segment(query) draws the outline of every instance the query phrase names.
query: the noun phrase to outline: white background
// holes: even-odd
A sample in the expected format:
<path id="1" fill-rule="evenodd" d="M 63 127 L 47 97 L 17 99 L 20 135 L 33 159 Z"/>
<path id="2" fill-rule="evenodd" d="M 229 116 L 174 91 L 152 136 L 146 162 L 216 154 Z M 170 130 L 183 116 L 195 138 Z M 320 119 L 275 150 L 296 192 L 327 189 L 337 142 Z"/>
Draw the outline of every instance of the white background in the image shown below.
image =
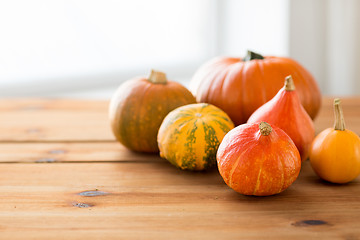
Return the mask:
<path id="1" fill-rule="evenodd" d="M 346 95 L 359 95 L 360 55 L 360 1 L 354 0 L 228 0 L 155 0 L 111 1 L 107 0 L 35 1 L 0 1 L 0 97 L 48 97 L 109 98 L 119 84 L 131 77 L 148 74 L 151 68 L 161 70 L 167 73 L 169 79 L 181 82 L 187 86 L 193 74 L 200 65 L 212 57 L 222 55 L 242 57 L 248 49 L 267 55 L 289 56 L 300 62 L 313 73 L 321 88 L 323 94 L 341 96 Z"/>

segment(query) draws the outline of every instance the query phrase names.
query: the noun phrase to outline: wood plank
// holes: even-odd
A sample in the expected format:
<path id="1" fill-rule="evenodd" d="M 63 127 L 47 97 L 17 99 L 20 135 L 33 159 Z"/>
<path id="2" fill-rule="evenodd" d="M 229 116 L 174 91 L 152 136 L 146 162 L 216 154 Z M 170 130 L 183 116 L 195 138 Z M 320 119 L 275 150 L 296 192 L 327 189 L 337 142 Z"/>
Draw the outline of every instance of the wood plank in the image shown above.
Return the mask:
<path id="1" fill-rule="evenodd" d="M 0 102 L 0 141 L 5 142 L 34 141 L 111 141 L 115 140 L 111 132 L 107 114 L 108 106 L 108 101 L 102 101 L 66 100 L 53 99 L 43 100 L 35 99 L 25 100 L 2 99 Z"/>
<path id="2" fill-rule="evenodd" d="M 226 238 L 265 239 L 301 239 L 305 238 L 344 239 L 357 239 L 360 234 L 360 222 L 358 218 L 360 211 L 360 177 L 350 184 L 342 185 L 333 185 L 319 180 L 313 172 L 308 162 L 305 162 L 299 179 L 285 192 L 276 196 L 261 198 L 244 196 L 236 193 L 226 186 L 216 170 L 195 173 L 178 170 L 156 155 L 134 154 L 115 142 L 111 134 L 107 118 L 107 101 L 49 100 L 35 99 L 31 100 L 0 100 L 0 190 L 2 194 L 0 201 L 0 239 L 145 239 L 221 239 Z M 353 99 L 343 99 L 344 112 L 348 128 L 360 134 L 360 98 Z M 319 116 L 315 122 L 317 132 L 333 125 L 332 98 L 326 98 Z"/>
<path id="3" fill-rule="evenodd" d="M 0 142 L 37 142 L 41 141 L 52 142 L 65 142 L 82 141 L 86 142 L 97 141 L 115 141 L 110 129 L 107 112 L 108 105 L 108 101 L 63 100 L 55 99 L 42 100 L 36 99 L 25 100 L 1 99 L 0 104 Z M 360 135 L 360 98 L 343 98 L 343 109 L 346 123 L 348 128 Z M 319 115 L 315 121 L 316 131 L 319 132 L 324 129 L 333 125 L 333 119 L 332 98 L 325 97 L 323 101 L 323 105 Z"/>
<path id="4" fill-rule="evenodd" d="M 119 162 L 134 161 L 138 162 L 145 161 L 165 161 L 160 158 L 158 154 L 143 154 L 130 151 L 117 142 L 96 142 L 94 143 L 90 142 L 88 143 L 0 143 L 0 164 L 5 162 L 22 163 L 28 162 L 39 163 L 50 163 L 73 162 Z"/>
<path id="5" fill-rule="evenodd" d="M 2 98 L 0 101 L 0 111 L 29 111 L 27 112 L 54 110 L 79 111 L 88 110 L 102 112 L 106 109 L 107 110 L 108 105 L 109 101 L 103 100 L 91 100 L 71 99 L 67 99 L 47 98 L 43 99 L 39 98 Z"/>
<path id="6" fill-rule="evenodd" d="M 356 239 L 360 234 L 360 194 L 359 179 L 349 184 L 340 186 L 326 183 L 319 180 L 311 170 L 308 162 L 304 163 L 300 177 L 289 189 L 278 195 L 270 197 L 247 197 L 236 193 L 226 186 L 216 170 L 196 173 L 181 171 L 165 162 L 152 162 L 150 163 L 90 163 L 34 164 L 1 164 L 0 189 L 2 196 L 0 200 L 0 239 L 43 239 L 175 239 L 285 239 L 321 238 L 326 239 Z"/>

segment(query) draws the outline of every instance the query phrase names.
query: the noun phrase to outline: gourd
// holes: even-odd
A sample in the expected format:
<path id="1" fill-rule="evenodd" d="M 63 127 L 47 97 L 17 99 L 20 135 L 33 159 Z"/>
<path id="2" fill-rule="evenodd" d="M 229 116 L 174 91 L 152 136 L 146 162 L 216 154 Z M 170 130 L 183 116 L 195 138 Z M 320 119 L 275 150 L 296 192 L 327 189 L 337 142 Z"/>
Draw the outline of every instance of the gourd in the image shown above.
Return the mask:
<path id="1" fill-rule="evenodd" d="M 198 102 L 205 102 L 210 103 L 224 110 L 231 118 L 236 125 L 245 123 L 252 113 L 259 107 L 274 97 L 283 84 L 283 80 L 287 75 L 292 75 L 302 104 L 312 119 L 316 117 L 321 105 L 321 95 L 317 83 L 309 72 L 297 62 L 290 58 L 270 56 L 262 56 L 249 51 L 247 56 L 243 59 L 239 58 L 225 57 L 218 57 L 209 61 L 200 67 L 192 78 L 190 85 L 190 89 L 195 96 Z"/>
<path id="2" fill-rule="evenodd" d="M 327 181 L 340 184 L 349 182 L 355 179 L 360 173 L 360 137 L 350 130 L 346 129 L 340 99 L 335 99 L 334 101 L 335 123 L 333 128 L 327 128 L 317 135 L 312 144 L 310 152 L 310 162 L 313 169 L 319 177 Z"/>
<path id="3" fill-rule="evenodd" d="M 217 160 L 219 172 L 227 185 L 237 192 L 247 195 L 265 196 L 279 193 L 285 190 L 295 181 L 299 174 L 301 167 L 301 162 L 300 155 L 295 145 L 288 135 L 282 129 L 264 122 L 259 123 L 243 124 L 235 128 L 227 133 L 219 147 L 217 154 Z"/>
<path id="4" fill-rule="evenodd" d="M 248 120 L 248 123 L 252 123 L 264 121 L 277 126 L 286 132 L 293 141 L 298 149 L 303 162 L 308 158 L 310 146 L 315 136 L 315 130 L 313 122 L 303 107 L 297 94 L 293 80 L 291 76 L 285 78 L 285 84 L 273 98 L 255 111 Z"/>
<path id="5" fill-rule="evenodd" d="M 148 78 L 144 77 L 138 77 L 127 81 L 120 85 L 110 102 L 109 115 L 112 131 L 117 140 L 126 147 L 132 150 L 142 152 L 158 152 L 157 137 L 158 130 L 165 116 L 172 110 L 180 106 L 197 102 L 189 90 L 177 82 L 168 81 L 164 73 L 153 70 Z"/>
<path id="6" fill-rule="evenodd" d="M 159 130 L 158 137 L 158 143 L 161 157 L 166 159 L 175 166 L 184 170 L 202 170 L 207 169 L 216 164 L 216 153 L 219 145 L 226 133 L 235 126 L 225 112 L 218 108 L 212 105 L 203 103 L 182 106 L 170 112 L 165 118 Z"/>

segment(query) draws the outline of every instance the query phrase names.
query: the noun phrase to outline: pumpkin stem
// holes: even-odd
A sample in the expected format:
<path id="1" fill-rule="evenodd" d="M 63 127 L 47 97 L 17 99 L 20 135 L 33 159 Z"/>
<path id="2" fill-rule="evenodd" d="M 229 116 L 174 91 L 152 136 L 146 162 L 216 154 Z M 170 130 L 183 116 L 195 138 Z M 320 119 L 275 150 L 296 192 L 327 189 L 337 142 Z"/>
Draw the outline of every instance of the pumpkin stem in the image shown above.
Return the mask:
<path id="1" fill-rule="evenodd" d="M 150 76 L 148 78 L 149 81 L 156 84 L 166 84 L 167 82 L 166 74 L 162 72 L 153 70 L 151 70 Z"/>
<path id="2" fill-rule="evenodd" d="M 335 98 L 337 99 L 334 99 L 334 104 L 335 120 L 334 129 L 337 130 L 344 131 L 345 129 L 345 123 L 343 115 L 343 113 L 341 105 L 341 100 L 339 98 Z"/>
<path id="3" fill-rule="evenodd" d="M 295 90 L 295 86 L 291 75 L 290 75 L 286 77 L 285 80 L 285 90 L 288 91 L 293 91 Z"/>
<path id="4" fill-rule="evenodd" d="M 249 50 L 248 49 L 247 54 L 244 58 L 243 61 L 250 61 L 256 59 L 263 59 L 265 58 L 261 55 L 257 53 L 253 52 Z"/>
<path id="5" fill-rule="evenodd" d="M 271 128 L 270 124 L 269 124 L 265 122 L 260 122 L 259 126 L 260 132 L 263 136 L 267 136 L 272 132 L 272 128 Z"/>

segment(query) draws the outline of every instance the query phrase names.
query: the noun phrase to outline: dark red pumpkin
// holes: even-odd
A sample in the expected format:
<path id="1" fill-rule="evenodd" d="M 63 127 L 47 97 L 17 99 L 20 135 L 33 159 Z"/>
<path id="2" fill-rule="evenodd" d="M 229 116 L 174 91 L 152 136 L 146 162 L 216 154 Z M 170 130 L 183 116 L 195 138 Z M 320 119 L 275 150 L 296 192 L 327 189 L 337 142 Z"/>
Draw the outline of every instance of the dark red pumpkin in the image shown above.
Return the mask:
<path id="1" fill-rule="evenodd" d="M 216 58 L 204 64 L 195 74 L 190 85 L 190 89 L 195 96 L 197 101 L 210 103 L 224 110 L 230 117 L 236 125 L 245 123 L 252 113 L 259 107 L 275 96 L 278 91 L 283 85 L 283 79 L 289 75 L 293 76 L 299 97 L 304 108 L 312 119 L 316 117 L 321 105 L 321 94 L 317 84 L 313 77 L 307 70 L 294 60 L 289 58 L 269 56 L 264 57 L 249 51 L 248 54 L 244 59 L 239 58 L 221 57 Z"/>

